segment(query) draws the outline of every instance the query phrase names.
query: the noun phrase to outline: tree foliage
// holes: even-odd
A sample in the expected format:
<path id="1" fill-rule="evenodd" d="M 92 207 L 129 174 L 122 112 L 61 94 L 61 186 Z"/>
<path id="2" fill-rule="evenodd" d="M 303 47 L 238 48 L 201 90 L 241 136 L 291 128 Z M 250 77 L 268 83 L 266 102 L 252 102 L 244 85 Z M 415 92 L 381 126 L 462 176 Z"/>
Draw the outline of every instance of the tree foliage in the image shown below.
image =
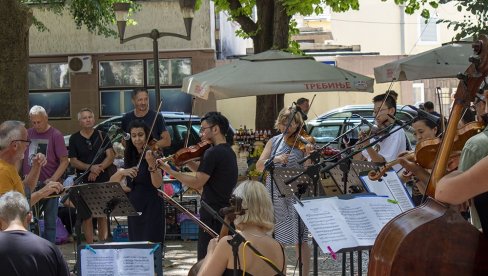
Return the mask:
<path id="1" fill-rule="evenodd" d="M 460 40 L 467 37 L 471 36 L 476 37 L 480 34 L 488 34 L 488 0 L 459 0 L 452 2 L 456 2 L 457 9 L 459 12 L 466 11 L 471 15 L 469 16 L 465 16 L 462 21 L 455 21 L 447 19 L 439 20 L 441 22 L 448 23 L 448 27 L 453 29 L 456 33 L 455 40 Z"/>

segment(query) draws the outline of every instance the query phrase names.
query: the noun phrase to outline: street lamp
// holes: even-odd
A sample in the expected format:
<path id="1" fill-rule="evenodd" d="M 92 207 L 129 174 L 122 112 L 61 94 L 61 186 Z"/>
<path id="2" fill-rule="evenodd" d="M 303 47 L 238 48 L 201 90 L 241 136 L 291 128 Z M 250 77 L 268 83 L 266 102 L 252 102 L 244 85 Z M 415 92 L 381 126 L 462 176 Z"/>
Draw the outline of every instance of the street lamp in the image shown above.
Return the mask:
<path id="1" fill-rule="evenodd" d="M 162 37 L 169 36 L 181 38 L 187 40 L 191 40 L 191 27 L 195 8 L 196 0 L 179 0 L 180 8 L 182 12 L 186 31 L 186 35 L 164 32 L 160 32 L 156 29 L 151 30 L 151 32 L 132 36 L 128 38 L 124 38 L 126 23 L 130 6 L 130 3 L 114 3 L 113 6 L 117 23 L 120 42 L 122 44 L 141 37 L 150 38 L 153 40 L 153 55 L 154 67 L 155 89 L 155 94 L 157 101 L 161 101 L 160 94 L 159 60 L 158 39 Z"/>

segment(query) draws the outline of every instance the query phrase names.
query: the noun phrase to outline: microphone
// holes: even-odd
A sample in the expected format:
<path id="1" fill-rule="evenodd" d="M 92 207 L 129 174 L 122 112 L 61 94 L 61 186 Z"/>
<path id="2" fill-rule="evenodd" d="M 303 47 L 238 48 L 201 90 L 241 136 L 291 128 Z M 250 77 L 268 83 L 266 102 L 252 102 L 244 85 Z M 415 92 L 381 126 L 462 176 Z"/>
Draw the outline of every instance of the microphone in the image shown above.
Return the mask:
<path id="1" fill-rule="evenodd" d="M 407 131 L 411 133 L 414 133 L 415 131 L 413 127 L 409 125 L 404 123 L 403 121 L 399 120 L 394 116 L 390 114 L 386 114 L 393 120 L 394 120 L 394 124 L 398 125 L 403 128 Z"/>
<path id="2" fill-rule="evenodd" d="M 427 112 L 416 107 L 411 105 L 407 105 L 407 106 L 416 111 L 419 117 L 422 117 L 429 120 L 437 125 L 439 125 L 440 119 L 439 117 Z"/>
<path id="3" fill-rule="evenodd" d="M 301 115 L 303 120 L 305 121 L 309 118 L 308 117 L 301 109 L 300 106 L 298 106 L 296 102 L 293 102 L 293 105 L 294 103 L 296 109 Z"/>
<path id="4" fill-rule="evenodd" d="M 118 140 L 119 137 L 121 137 L 126 141 L 130 139 L 130 134 L 125 132 L 119 127 L 116 125 L 112 125 L 109 129 L 107 133 L 110 138 L 114 140 Z"/>

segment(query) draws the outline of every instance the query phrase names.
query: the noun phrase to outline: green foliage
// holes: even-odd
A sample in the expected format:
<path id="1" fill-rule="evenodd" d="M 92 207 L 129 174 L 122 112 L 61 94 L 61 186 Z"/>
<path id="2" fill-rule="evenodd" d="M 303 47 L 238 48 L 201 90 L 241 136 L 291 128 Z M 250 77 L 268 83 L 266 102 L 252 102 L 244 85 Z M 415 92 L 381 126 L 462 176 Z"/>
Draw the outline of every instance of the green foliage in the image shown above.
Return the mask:
<path id="1" fill-rule="evenodd" d="M 298 42 L 292 39 L 292 36 L 295 35 L 299 34 L 299 29 L 298 29 L 296 20 L 292 19 L 290 20 L 289 29 L 289 45 L 287 51 L 292 53 L 294 54 L 303 55 L 303 51 L 301 51 L 300 46 Z"/>
<path id="2" fill-rule="evenodd" d="M 130 13 L 140 9 L 140 5 L 128 0 L 72 0 L 68 1 L 56 0 L 19 0 L 23 3 L 41 10 L 46 10 L 58 15 L 62 15 L 65 12 L 69 12 L 73 18 L 78 29 L 85 25 L 89 31 L 99 35 L 117 37 L 117 31 L 113 28 L 116 24 L 114 12 L 112 6 L 116 2 L 127 2 L 131 3 Z M 44 24 L 35 18 L 33 18 L 33 25 L 40 31 L 49 31 Z M 132 20 L 128 20 L 127 24 L 130 25 L 137 24 Z"/>
<path id="3" fill-rule="evenodd" d="M 488 0 L 456 0 L 457 10 L 461 12 L 466 11 L 470 13 L 470 16 L 465 16 L 462 21 L 455 21 L 447 19 L 439 20 L 438 23 L 447 23 L 448 28 L 453 28 L 453 30 L 457 32 L 453 40 L 460 40 L 467 37 L 472 36 L 476 37 L 480 34 L 488 34 L 488 24 L 487 20 L 488 14 Z"/>

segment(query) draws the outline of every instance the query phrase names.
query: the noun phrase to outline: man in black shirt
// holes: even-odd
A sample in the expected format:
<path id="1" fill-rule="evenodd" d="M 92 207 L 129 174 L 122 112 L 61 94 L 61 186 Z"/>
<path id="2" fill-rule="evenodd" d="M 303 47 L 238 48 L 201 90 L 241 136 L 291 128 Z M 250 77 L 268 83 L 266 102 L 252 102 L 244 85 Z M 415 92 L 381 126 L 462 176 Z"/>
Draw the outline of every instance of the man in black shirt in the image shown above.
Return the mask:
<path id="1" fill-rule="evenodd" d="M 236 156 L 231 147 L 226 141 L 225 133 L 228 133 L 229 125 L 228 119 L 218 112 L 208 112 L 201 120 L 201 126 L 200 133 L 202 141 L 209 141 L 213 146 L 204 152 L 201 162 L 190 162 L 186 164 L 192 171 L 196 171 L 196 175 L 192 176 L 175 171 L 168 164 L 161 164 L 162 168 L 168 173 L 173 176 L 187 186 L 196 190 L 203 190 L 200 198 L 217 211 L 229 205 L 229 201 L 232 192 L 237 182 L 238 173 Z M 200 208 L 200 220 L 219 234 L 222 225 L 219 221 L 213 218 L 204 208 Z M 198 260 L 203 259 L 206 255 L 208 243 L 213 238 L 206 233 L 200 230 L 198 244 Z"/>
<path id="2" fill-rule="evenodd" d="M 69 275 L 69 271 L 61 253 L 55 245 L 48 241 L 26 230 L 32 218 L 32 213 L 29 205 L 25 197 L 19 192 L 11 191 L 0 197 L 0 231 L 0 261 L 1 275 L 21 276 L 26 275 L 60 276 Z"/>
<path id="3" fill-rule="evenodd" d="M 149 96 L 147 90 L 143 88 L 141 89 L 135 89 L 132 94 L 132 102 L 134 106 L 134 110 L 128 112 L 123 115 L 121 125 L 122 130 L 127 133 L 129 132 L 128 125 L 134 120 L 143 120 L 150 129 L 156 116 L 156 120 L 152 132 L 152 137 L 158 141 L 156 144 L 158 148 L 162 149 L 171 145 L 171 138 L 166 128 L 165 124 L 164 119 L 161 114 L 149 108 Z"/>
<path id="4" fill-rule="evenodd" d="M 105 133 L 94 128 L 95 122 L 94 114 L 92 110 L 87 108 L 82 108 L 78 114 L 78 118 L 81 129 L 77 132 L 70 136 L 69 143 L 69 156 L 71 166 L 76 169 L 79 178 L 89 168 L 89 172 L 85 175 L 80 183 L 95 183 L 108 182 L 111 176 L 109 169 L 113 164 L 115 154 L 113 150 L 111 140 Z M 94 242 L 93 235 L 93 229 L 92 218 L 83 214 L 80 218 L 83 220 L 83 230 L 85 234 L 86 242 L 90 244 Z M 106 218 L 97 218 L 98 224 L 99 240 L 105 240 L 108 235 L 107 223 Z M 101 150 L 104 150 L 99 155 L 97 152 Z M 98 155 L 98 156 L 96 160 L 93 159 Z M 76 200 L 73 200 L 76 206 Z"/>

